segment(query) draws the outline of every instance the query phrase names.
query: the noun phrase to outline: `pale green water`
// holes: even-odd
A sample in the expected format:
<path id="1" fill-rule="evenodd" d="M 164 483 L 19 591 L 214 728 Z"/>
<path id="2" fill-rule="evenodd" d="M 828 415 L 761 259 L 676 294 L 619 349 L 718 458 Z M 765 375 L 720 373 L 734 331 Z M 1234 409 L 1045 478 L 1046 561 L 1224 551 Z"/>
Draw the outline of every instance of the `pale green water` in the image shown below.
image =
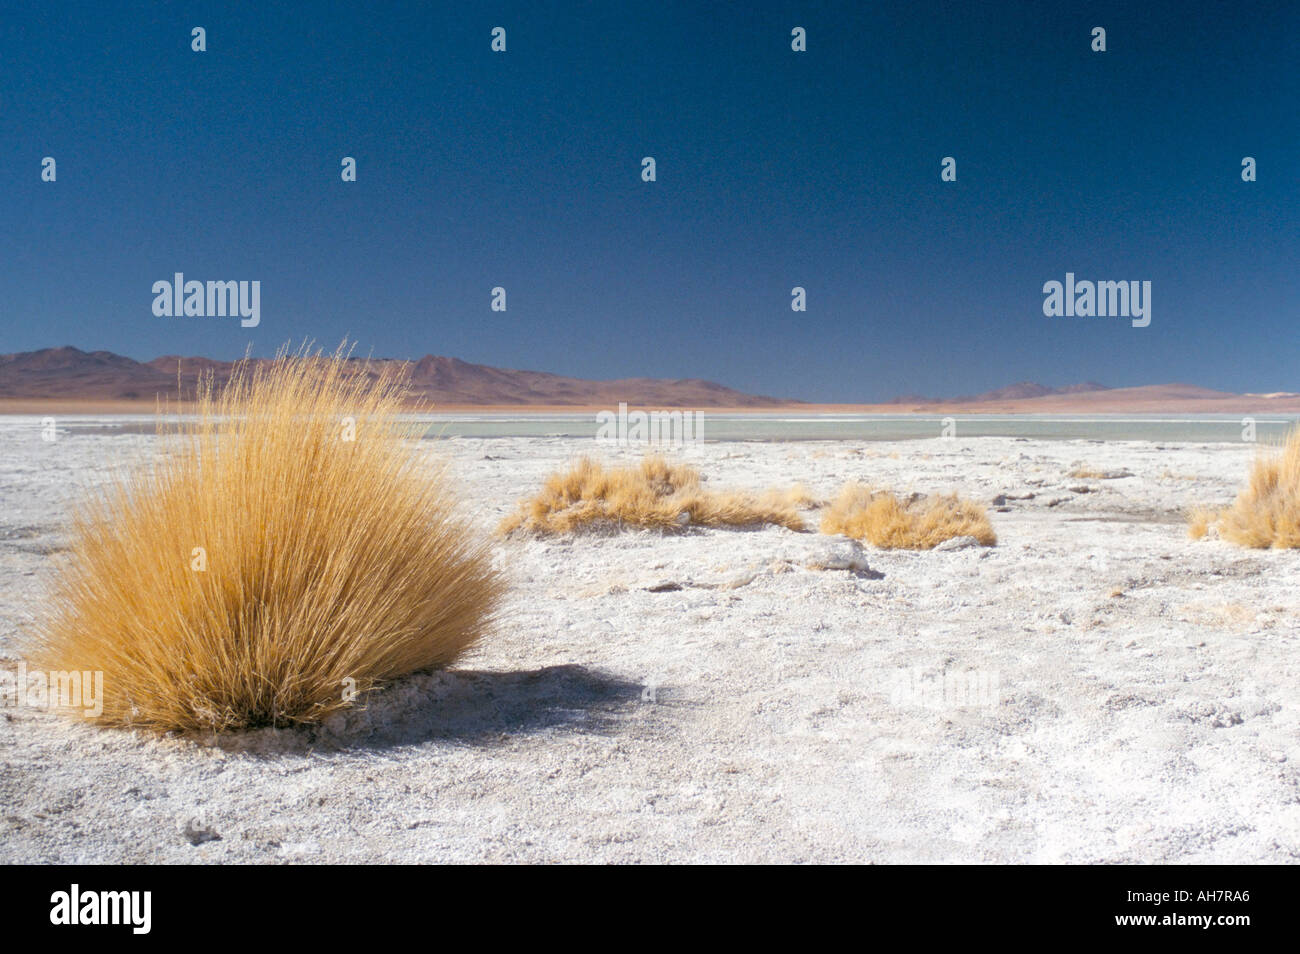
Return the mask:
<path id="1" fill-rule="evenodd" d="M 971 415 L 791 414 L 712 414 L 699 412 L 700 430 L 704 441 L 786 441 L 819 440 L 892 441 L 943 437 L 945 422 L 951 422 L 952 437 L 1004 437 L 1025 439 L 1218 443 L 1243 441 L 1243 415 Z M 421 415 L 412 419 L 428 424 L 427 437 L 509 438 L 514 437 L 594 439 L 599 428 L 594 413 L 550 414 L 456 413 Z M 61 416 L 56 424 L 67 435 L 98 433 L 140 434 L 154 432 L 154 418 L 146 415 Z M 1297 422 L 1298 416 L 1277 414 L 1254 417 L 1257 440 L 1263 442 L 1281 439 Z M 33 416 L 0 417 L 0 429 L 39 428 L 40 419 Z"/>
<path id="2" fill-rule="evenodd" d="M 939 416 L 858 414 L 822 415 L 709 414 L 706 410 L 699 417 L 704 441 L 758 440 L 762 441 L 828 440 L 889 441 L 943 437 L 946 421 L 954 437 L 1004 437 L 1055 440 L 1082 439 L 1109 441 L 1234 442 L 1243 440 L 1243 415 L 1198 415 L 1170 417 L 1151 415 L 1021 415 Z M 430 416 L 430 436 L 499 437 L 542 437 L 595 438 L 598 427 L 593 414 L 532 416 L 447 414 Z M 1281 439 L 1296 423 L 1297 416 L 1274 415 L 1254 418 L 1257 440 Z"/>

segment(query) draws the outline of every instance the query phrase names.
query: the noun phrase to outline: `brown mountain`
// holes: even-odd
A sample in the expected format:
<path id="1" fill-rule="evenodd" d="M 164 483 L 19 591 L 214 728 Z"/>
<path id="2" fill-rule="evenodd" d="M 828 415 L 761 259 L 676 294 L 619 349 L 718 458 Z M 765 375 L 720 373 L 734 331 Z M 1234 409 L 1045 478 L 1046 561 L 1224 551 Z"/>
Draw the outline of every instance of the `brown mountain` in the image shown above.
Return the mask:
<path id="1" fill-rule="evenodd" d="M 31 352 L 0 354 L 0 398 L 86 398 L 96 400 L 153 400 L 155 394 L 175 390 L 175 380 L 144 364 L 107 351 L 84 352 L 72 347 L 60 347 Z"/>
<path id="2" fill-rule="evenodd" d="M 414 395 L 435 404 L 486 405 L 613 406 L 622 401 L 634 406 L 763 408 L 797 404 L 801 402 L 747 394 L 706 380 L 635 378 L 596 382 L 541 372 L 495 368 L 430 354 L 418 360 L 399 362 L 409 366 Z M 84 352 L 70 346 L 0 356 L 0 400 L 126 401 L 154 402 L 157 396 L 175 398 L 179 382 L 182 396 L 191 396 L 200 374 L 210 374 L 219 385 L 233 373 L 234 363 L 199 357 L 164 356 L 144 363 L 106 351 Z M 372 374 L 398 359 L 355 359 L 357 366 Z"/>

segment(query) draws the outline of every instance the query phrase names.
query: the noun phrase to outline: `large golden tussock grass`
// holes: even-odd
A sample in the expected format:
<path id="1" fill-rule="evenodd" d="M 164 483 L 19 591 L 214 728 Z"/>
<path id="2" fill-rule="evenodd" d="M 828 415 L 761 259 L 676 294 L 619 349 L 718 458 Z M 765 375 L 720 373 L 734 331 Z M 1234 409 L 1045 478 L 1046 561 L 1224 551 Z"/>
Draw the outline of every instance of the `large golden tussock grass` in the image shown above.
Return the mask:
<path id="1" fill-rule="evenodd" d="M 798 509 L 809 501 L 801 488 L 757 493 L 706 490 L 698 471 L 688 465 L 670 462 L 660 456 L 649 456 L 638 465 L 608 468 L 589 458 L 580 459 L 568 469 L 550 476 L 537 496 L 521 501 L 518 510 L 501 521 L 499 533 L 567 534 L 582 529 L 633 527 L 672 530 L 693 526 L 732 527 L 774 524 L 801 531 L 805 525 Z"/>
<path id="2" fill-rule="evenodd" d="M 301 351 L 265 363 L 247 364 L 224 389 L 201 388 L 196 415 L 168 428 L 156 463 L 95 493 L 73 517 L 69 551 L 28 647 L 28 657 L 49 670 L 104 672 L 103 722 L 181 729 L 226 729 L 316 721 L 393 677 L 447 664 L 475 642 L 489 625 L 504 589 L 485 546 L 457 513 L 440 470 L 427 470 L 408 427 L 398 420 L 407 390 L 399 371 L 370 376 L 354 372 L 342 351 L 328 357 Z"/>
<path id="3" fill-rule="evenodd" d="M 983 507 L 956 495 L 920 497 L 904 500 L 887 491 L 875 490 L 861 483 L 850 483 L 843 488 L 839 496 L 823 514 L 820 529 L 823 534 L 841 534 L 870 543 L 880 548 L 928 550 L 951 538 L 969 536 L 976 538 L 981 545 L 996 545 L 996 535 Z"/>
<path id="4" fill-rule="evenodd" d="M 1231 506 L 1217 515 L 1211 515 L 1202 510 L 1191 515 L 1189 531 L 1193 538 L 1204 536 L 1209 526 L 1216 526 L 1220 537 L 1239 546 L 1254 548 L 1300 548 L 1300 428 L 1291 433 L 1284 446 L 1262 452 L 1253 464 L 1246 485 Z"/>

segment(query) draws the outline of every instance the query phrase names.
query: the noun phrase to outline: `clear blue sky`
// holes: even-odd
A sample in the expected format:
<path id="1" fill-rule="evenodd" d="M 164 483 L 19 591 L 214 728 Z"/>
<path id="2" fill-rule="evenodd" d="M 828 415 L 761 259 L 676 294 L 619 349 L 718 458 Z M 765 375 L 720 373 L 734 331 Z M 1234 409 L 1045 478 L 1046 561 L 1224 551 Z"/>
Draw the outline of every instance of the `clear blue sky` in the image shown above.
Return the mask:
<path id="1" fill-rule="evenodd" d="M 1058 385 L 1089 379 L 1113 385 L 1184 381 L 1235 390 L 1300 390 L 1300 3 L 553 3 L 192 3 L 32 4 L 0 15 L 0 353 L 67 344 L 145 359 L 169 352 L 231 358 L 309 337 L 330 345 L 347 335 L 375 356 L 455 355 L 470 361 L 589 377 L 706 377 L 749 391 L 819 400 L 872 400 L 907 392 L 963 394 L 1029 378 Z M 244 330 L 234 318 L 155 318 L 151 285 L 179 270 L 189 278 L 260 280 L 262 325 Z M 1044 317 L 1042 285 L 1069 272 L 1091 279 L 1152 281 L 1152 323 Z M 790 311 L 790 288 L 807 288 L 808 312 Z M 341 157 L 357 158 L 358 182 L 340 181 Z M 1258 182 L 1241 182 L 1241 157 L 1258 159 Z M 489 310 L 490 289 L 507 288 L 508 312 Z M 940 182 L 941 157 L 956 157 L 958 181 Z M 655 156 L 659 181 L 641 182 L 640 159 Z M 207 53 L 191 52 L 191 27 L 207 28 Z M 808 52 L 790 51 L 792 27 L 807 28 Z M 492 27 L 507 28 L 507 53 L 490 51 Z M 1106 27 L 1108 52 L 1091 52 L 1092 27 Z M 57 159 L 57 182 L 39 181 L 45 155 Z"/>

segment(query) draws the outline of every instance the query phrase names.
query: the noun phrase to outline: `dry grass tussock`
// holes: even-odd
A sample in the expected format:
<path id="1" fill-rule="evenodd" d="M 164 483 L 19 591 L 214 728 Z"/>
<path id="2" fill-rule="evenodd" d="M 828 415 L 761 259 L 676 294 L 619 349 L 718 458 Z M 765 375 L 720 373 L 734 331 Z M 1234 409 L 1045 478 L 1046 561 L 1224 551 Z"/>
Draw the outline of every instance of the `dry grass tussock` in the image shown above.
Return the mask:
<path id="1" fill-rule="evenodd" d="M 888 549 L 931 549 L 949 539 L 962 536 L 974 537 L 984 546 L 996 545 L 996 535 L 982 506 L 956 496 L 917 496 L 904 500 L 886 491 L 878 491 L 859 483 L 850 483 L 844 487 L 839 496 L 822 515 L 821 533 L 842 534 Z"/>
<path id="2" fill-rule="evenodd" d="M 502 521 L 498 532 L 505 534 L 517 531 L 540 534 L 568 534 L 582 529 L 634 527 L 673 530 L 694 526 L 714 527 L 774 524 L 800 531 L 806 528 L 799 510 L 813 501 L 801 487 L 755 494 L 733 491 L 713 491 L 702 487 L 700 472 L 686 464 L 671 463 L 659 456 L 650 456 L 637 465 L 609 469 L 588 458 L 581 459 L 567 470 L 550 476 L 537 496 L 521 501 L 518 510 Z"/>
<path id="3" fill-rule="evenodd" d="M 504 589 L 486 548 L 457 514 L 442 474 L 425 470 L 408 427 L 397 420 L 407 391 L 400 371 L 386 371 L 377 378 L 349 371 L 343 349 L 330 356 L 303 350 L 243 369 L 218 394 L 209 382 L 201 388 L 195 416 L 165 429 L 165 449 L 153 466 L 110 484 L 75 513 L 69 551 L 45 613 L 30 636 L 27 656 L 47 670 L 104 672 L 103 722 L 173 729 L 228 729 L 315 721 L 347 704 L 350 687 L 362 695 L 388 679 L 449 663 L 481 637 L 492 620 Z"/>
<path id="4" fill-rule="evenodd" d="M 1212 508 L 1200 507 L 1194 507 L 1188 513 L 1188 531 L 1190 539 L 1197 540 L 1204 538 L 1219 519 L 1220 512 Z"/>
<path id="5" fill-rule="evenodd" d="M 1281 549 L 1300 547 L 1300 428 L 1291 433 L 1284 446 L 1263 452 L 1252 465 L 1247 484 L 1230 507 L 1218 514 L 1204 510 L 1194 511 L 1189 520 L 1189 533 L 1195 539 L 1203 536 L 1214 525 L 1223 539 L 1244 547 Z"/>

